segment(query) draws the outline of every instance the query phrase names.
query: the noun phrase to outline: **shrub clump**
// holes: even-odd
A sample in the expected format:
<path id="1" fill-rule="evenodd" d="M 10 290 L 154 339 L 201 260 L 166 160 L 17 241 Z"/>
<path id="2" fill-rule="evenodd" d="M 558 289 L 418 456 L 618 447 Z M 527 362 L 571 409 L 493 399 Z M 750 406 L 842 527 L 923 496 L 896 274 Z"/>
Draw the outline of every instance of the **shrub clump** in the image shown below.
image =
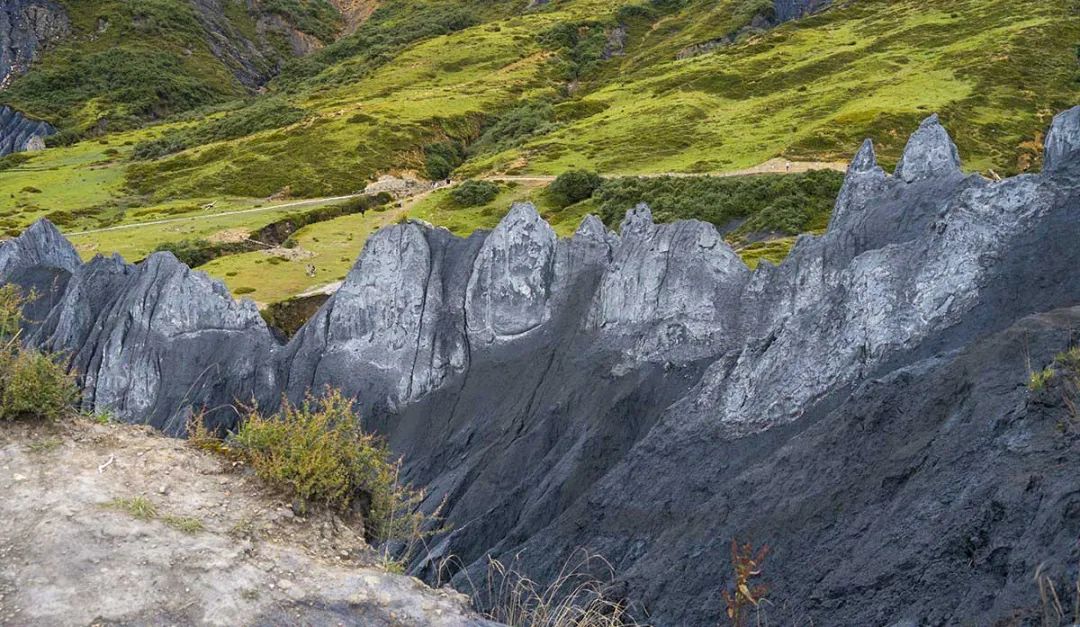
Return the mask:
<path id="1" fill-rule="evenodd" d="M 34 298 L 34 294 L 24 295 L 17 285 L 8 284 L 0 287 L 0 338 L 3 342 L 0 352 L 0 419 L 8 421 L 29 418 L 42 418 L 52 420 L 59 418 L 72 407 L 77 395 L 77 390 L 73 376 L 68 373 L 55 357 L 30 348 L 21 347 L 18 339 L 23 305 Z"/>
<path id="2" fill-rule="evenodd" d="M 484 205 L 493 201 L 497 196 L 499 192 L 499 185 L 488 181 L 469 180 L 463 183 L 452 190 L 451 195 L 452 199 L 459 205 L 463 207 L 472 207 Z"/>
<path id="3" fill-rule="evenodd" d="M 769 174 L 733 177 L 698 176 L 688 177 L 631 177 L 606 179 L 595 195 L 601 218 L 610 226 L 617 226 L 626 210 L 641 202 L 648 203 L 657 222 L 667 222 L 682 219 L 696 219 L 712 223 L 723 230 L 738 225 L 731 235 L 740 238 L 757 233 L 792 235 L 825 228 L 843 181 L 843 173 L 826 170 L 794 174 Z"/>
<path id="4" fill-rule="evenodd" d="M 558 176 L 548 188 L 548 192 L 562 208 L 589 199 L 601 186 L 603 181 L 599 175 L 593 172 L 583 171 L 569 171 Z"/>
<path id="5" fill-rule="evenodd" d="M 398 483 L 399 464 L 381 439 L 363 430 L 351 400 L 338 390 L 328 389 L 320 399 L 310 395 L 301 405 L 295 405 L 285 401 L 278 415 L 264 416 L 254 409 L 245 417 L 238 431 L 224 440 L 228 450 L 246 461 L 262 479 L 287 490 L 303 509 L 310 503 L 343 512 L 356 512 L 364 516 L 368 541 L 408 540 L 415 536 L 424 516 L 413 511 L 422 495 Z M 205 441 L 205 433 L 196 429 L 201 440 Z"/>

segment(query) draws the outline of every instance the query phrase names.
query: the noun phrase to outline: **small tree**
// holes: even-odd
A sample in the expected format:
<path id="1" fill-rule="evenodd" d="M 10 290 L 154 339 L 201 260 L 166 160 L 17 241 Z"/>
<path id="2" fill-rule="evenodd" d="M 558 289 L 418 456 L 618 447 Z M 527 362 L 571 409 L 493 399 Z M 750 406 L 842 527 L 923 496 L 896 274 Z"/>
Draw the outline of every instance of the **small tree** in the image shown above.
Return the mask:
<path id="1" fill-rule="evenodd" d="M 591 197 L 596 190 L 600 188 L 603 181 L 599 175 L 593 172 L 583 171 L 569 171 L 558 176 L 554 182 L 549 186 L 548 191 L 552 197 L 560 206 L 565 207 L 585 200 Z"/>

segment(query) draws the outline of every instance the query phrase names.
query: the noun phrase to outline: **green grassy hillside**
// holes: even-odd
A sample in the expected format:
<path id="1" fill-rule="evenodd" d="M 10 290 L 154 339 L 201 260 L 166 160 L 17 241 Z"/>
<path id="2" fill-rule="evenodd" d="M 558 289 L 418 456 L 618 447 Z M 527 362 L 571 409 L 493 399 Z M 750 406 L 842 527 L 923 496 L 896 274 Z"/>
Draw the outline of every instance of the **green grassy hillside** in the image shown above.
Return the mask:
<path id="1" fill-rule="evenodd" d="M 288 61 L 257 98 L 206 45 L 204 23 L 187 2 L 172 0 L 87 2 L 68 0 L 79 35 L 49 54 L 0 99 L 86 135 L 106 117 L 104 134 L 0 166 L 0 227 L 14 231 L 47 214 L 71 231 L 191 216 L 186 233 L 171 225 L 79 236 L 84 251 L 144 253 L 156 244 L 226 229 L 258 228 L 272 218 L 259 212 L 206 221 L 201 216 L 267 205 L 267 197 L 310 198 L 352 194 L 381 174 L 409 172 L 424 178 L 469 178 L 498 173 L 555 175 L 574 168 L 614 175 L 723 172 L 755 166 L 772 158 L 832 162 L 848 159 L 863 137 L 873 136 L 885 164 L 895 163 L 910 131 L 930 112 L 938 112 L 956 138 L 967 168 L 1006 175 L 1040 167 L 1042 132 L 1054 112 L 1080 102 L 1080 4 L 1074 0 L 868 0 L 841 2 L 817 15 L 761 32 L 747 26 L 770 2 L 754 0 L 555 0 L 528 10 L 524 0 L 385 0 L 353 33 L 334 39 L 341 22 L 315 1 L 283 0 L 259 4 L 327 45 L 299 58 L 267 56 Z M 461 232 L 494 223 L 512 200 L 531 196 L 565 233 L 583 211 L 601 209 L 600 199 L 556 212 L 533 187 L 506 188 L 485 207 L 460 209 L 437 193 L 408 211 Z M 354 236 L 333 246 L 334 259 L 355 257 L 367 228 L 352 216 L 318 226 Z M 230 0 L 221 0 L 236 31 L 257 39 L 254 15 Z M 228 280 L 255 269 L 241 257 L 217 260 L 205 269 Z M 786 208 L 784 215 L 814 216 L 799 223 L 811 230 L 825 218 L 817 204 Z M 767 259 L 782 257 L 788 240 L 755 245 Z M 109 29 L 94 37 L 101 12 L 110 11 Z M 761 217 L 755 230 L 788 233 Z M 289 288 L 300 290 L 325 281 L 320 277 Z"/>
<path id="2" fill-rule="evenodd" d="M 252 86 L 243 83 L 272 76 L 277 65 L 294 56 L 288 35 L 331 43 L 341 26 L 340 17 L 327 0 L 259 0 L 251 10 L 243 0 L 61 0 L 71 22 L 71 34 L 0 95 L 1 100 L 65 130 L 53 144 L 113 130 L 125 130 L 153 120 L 250 95 Z"/>

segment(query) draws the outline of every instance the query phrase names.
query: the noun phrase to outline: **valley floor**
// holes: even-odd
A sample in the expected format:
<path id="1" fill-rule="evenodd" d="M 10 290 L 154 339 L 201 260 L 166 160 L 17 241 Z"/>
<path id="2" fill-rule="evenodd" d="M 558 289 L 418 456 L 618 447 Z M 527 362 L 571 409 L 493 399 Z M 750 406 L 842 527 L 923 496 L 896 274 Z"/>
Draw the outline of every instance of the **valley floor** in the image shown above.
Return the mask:
<path id="1" fill-rule="evenodd" d="M 256 478 L 230 471 L 222 461 L 143 427 L 95 423 L 82 419 L 52 424 L 0 424 L 0 569 L 0 625 L 111 625 L 174 624 L 239 625 L 486 625 L 469 612 L 465 596 L 448 590 L 433 591 L 414 579 L 390 573 L 376 566 L 376 556 L 354 529 L 331 515 L 298 518 L 285 503 L 271 497 Z"/>

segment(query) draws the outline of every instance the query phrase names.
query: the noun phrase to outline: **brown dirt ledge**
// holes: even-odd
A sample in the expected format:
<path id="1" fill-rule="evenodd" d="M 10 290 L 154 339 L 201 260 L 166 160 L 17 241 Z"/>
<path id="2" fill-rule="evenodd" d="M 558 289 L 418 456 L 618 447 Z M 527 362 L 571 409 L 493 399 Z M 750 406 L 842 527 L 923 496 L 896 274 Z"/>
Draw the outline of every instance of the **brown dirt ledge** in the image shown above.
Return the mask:
<path id="1" fill-rule="evenodd" d="M 0 625 L 492 625 L 470 613 L 466 597 L 452 590 L 432 590 L 413 578 L 392 574 L 374 566 L 374 553 L 354 530 L 329 513 L 300 519 L 255 477 L 231 471 L 225 462 L 141 426 L 98 424 L 82 418 L 50 424 L 0 423 Z M 154 518 L 143 520 L 109 503 L 137 497 L 148 499 L 157 509 Z M 181 531 L 176 518 L 196 519 L 203 529 L 190 534 Z"/>

